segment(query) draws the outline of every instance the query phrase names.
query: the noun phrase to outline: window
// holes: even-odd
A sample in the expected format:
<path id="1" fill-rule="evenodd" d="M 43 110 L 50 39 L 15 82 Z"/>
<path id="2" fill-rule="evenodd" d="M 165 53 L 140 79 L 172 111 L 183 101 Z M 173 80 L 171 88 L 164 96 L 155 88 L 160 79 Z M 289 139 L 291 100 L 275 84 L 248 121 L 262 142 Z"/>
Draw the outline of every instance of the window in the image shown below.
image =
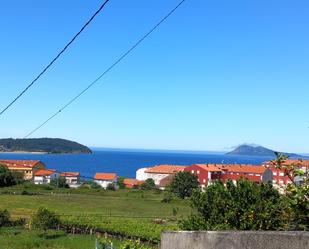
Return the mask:
<path id="1" fill-rule="evenodd" d="M 191 173 L 194 174 L 194 170 L 191 170 Z"/>
<path id="2" fill-rule="evenodd" d="M 277 172 L 273 172 L 273 175 L 276 176 L 277 176 Z"/>
<path id="3" fill-rule="evenodd" d="M 199 172 L 201 171 L 197 170 L 197 174 L 201 173 Z"/>
<path id="4" fill-rule="evenodd" d="M 206 183 L 206 179 L 203 179 L 203 183 Z"/>
<path id="5" fill-rule="evenodd" d="M 279 176 L 284 176 L 284 174 L 285 173 L 281 172 L 280 171 Z"/>
<path id="6" fill-rule="evenodd" d="M 255 174 L 256 176 L 260 176 L 260 174 Z"/>

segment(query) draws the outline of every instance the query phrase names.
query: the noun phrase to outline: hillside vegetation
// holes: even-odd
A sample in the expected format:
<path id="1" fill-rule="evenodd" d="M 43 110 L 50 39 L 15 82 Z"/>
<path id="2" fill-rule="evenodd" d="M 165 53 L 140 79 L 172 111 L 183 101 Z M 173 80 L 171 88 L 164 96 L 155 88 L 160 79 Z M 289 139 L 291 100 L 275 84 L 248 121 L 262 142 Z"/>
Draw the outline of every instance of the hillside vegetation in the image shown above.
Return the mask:
<path id="1" fill-rule="evenodd" d="M 0 151 L 5 152 L 21 152 L 19 151 L 28 152 L 35 152 L 58 153 L 86 153 L 88 154 L 93 152 L 89 148 L 83 145 L 73 141 L 63 139 L 55 138 L 44 138 L 22 139 L 16 139 L 9 138 L 5 139 L 0 139 Z"/>

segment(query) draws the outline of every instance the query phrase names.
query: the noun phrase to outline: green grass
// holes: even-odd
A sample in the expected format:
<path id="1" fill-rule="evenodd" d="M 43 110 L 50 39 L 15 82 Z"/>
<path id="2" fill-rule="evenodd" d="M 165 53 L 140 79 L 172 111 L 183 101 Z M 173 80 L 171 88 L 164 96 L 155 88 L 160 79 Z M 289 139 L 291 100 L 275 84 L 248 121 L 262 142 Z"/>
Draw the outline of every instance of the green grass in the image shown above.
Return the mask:
<path id="1" fill-rule="evenodd" d="M 187 215 L 190 211 L 189 203 L 187 201 L 179 200 L 175 200 L 170 203 L 162 203 L 161 201 L 163 197 L 162 194 L 156 194 L 152 192 L 133 191 L 123 190 L 117 191 L 106 191 L 100 195 L 78 194 L 55 193 L 51 192 L 40 195 L 0 195 L 0 209 L 8 209 L 12 215 L 21 216 L 29 216 L 39 207 L 45 207 L 54 211 L 59 214 L 68 215 L 82 215 L 113 216 L 134 217 L 142 217 L 147 218 L 151 217 L 156 218 L 167 218 L 173 216 L 173 208 L 178 209 L 178 217 Z"/>
<path id="2" fill-rule="evenodd" d="M 93 249 L 95 246 L 95 237 L 88 235 L 69 235 L 62 232 L 49 232 L 47 236 L 43 236 L 43 235 L 35 231 L 31 231 L 25 230 L 21 228 L 0 228 L 0 249 L 75 249 L 79 248 L 86 249 Z"/>
<path id="3" fill-rule="evenodd" d="M 4 191 L 14 191 L 17 194 L 0 194 L 0 209 L 8 209 L 13 218 L 23 217 L 28 218 L 40 207 L 45 207 L 57 213 L 63 221 L 75 225 L 88 225 L 92 227 L 99 228 L 103 231 L 114 233 L 118 233 L 130 237 L 138 237 L 147 240 L 158 241 L 162 230 L 176 230 L 178 227 L 177 220 L 188 215 L 191 211 L 189 201 L 176 199 L 169 203 L 162 203 L 163 193 L 155 191 L 126 190 L 110 191 L 100 190 L 96 191 L 76 190 L 53 190 L 42 192 L 38 195 L 19 195 L 16 188 L 11 188 Z M 153 219 L 165 219 L 164 224 L 155 224 Z M 177 211 L 177 215 L 173 214 L 173 209 Z M 39 193 L 30 189 L 26 191 Z"/>

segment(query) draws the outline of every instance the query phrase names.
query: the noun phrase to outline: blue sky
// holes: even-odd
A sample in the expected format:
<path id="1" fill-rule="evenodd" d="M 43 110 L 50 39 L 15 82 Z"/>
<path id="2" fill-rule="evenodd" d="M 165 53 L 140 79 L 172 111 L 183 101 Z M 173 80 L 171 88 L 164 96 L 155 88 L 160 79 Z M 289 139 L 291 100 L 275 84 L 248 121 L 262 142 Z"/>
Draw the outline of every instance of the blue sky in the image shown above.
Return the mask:
<path id="1" fill-rule="evenodd" d="M 241 143 L 255 143 L 282 151 L 309 152 L 308 84 L 309 74 L 309 2 L 305 0 L 255 0 L 188 0 L 185 4 L 136 50 L 78 101 L 36 133 L 32 137 L 60 137 L 75 140 L 90 146 L 133 148 L 204 150 L 226 150 Z M 128 1 L 112 0 L 107 7 L 61 58 L 28 93 L 0 118 L 0 137 L 22 137 L 42 122 L 93 80 L 172 8 L 177 4 L 178 0 L 134 0 Z M 19 93 L 80 28 L 98 7 L 102 1 L 61 0 L 40 0 L 19 1 L 2 1 L 0 12 L 1 37 L 0 62 L 1 109 Z"/>

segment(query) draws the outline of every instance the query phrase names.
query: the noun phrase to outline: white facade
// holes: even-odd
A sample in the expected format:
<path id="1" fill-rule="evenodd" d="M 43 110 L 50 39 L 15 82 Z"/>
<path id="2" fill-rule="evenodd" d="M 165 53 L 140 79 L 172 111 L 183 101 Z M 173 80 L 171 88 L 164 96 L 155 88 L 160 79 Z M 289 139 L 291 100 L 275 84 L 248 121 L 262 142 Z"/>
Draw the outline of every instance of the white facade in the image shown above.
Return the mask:
<path id="1" fill-rule="evenodd" d="M 59 173 L 56 172 L 48 175 L 46 175 L 34 176 L 33 180 L 34 184 L 49 184 L 53 178 L 54 179 L 55 179 L 59 177 Z"/>
<path id="2" fill-rule="evenodd" d="M 159 185 L 160 181 L 164 178 L 170 175 L 171 174 L 165 173 L 149 173 L 145 172 L 150 168 L 141 168 L 136 171 L 136 179 L 140 181 L 144 181 L 150 178 L 151 179 L 153 179 L 155 183 L 155 185 Z"/>
<path id="3" fill-rule="evenodd" d="M 101 180 L 95 179 L 94 182 L 95 182 L 103 188 L 106 189 L 109 184 L 114 184 L 115 187 L 117 187 L 117 179 L 112 180 L 108 180 L 100 179 Z"/>

